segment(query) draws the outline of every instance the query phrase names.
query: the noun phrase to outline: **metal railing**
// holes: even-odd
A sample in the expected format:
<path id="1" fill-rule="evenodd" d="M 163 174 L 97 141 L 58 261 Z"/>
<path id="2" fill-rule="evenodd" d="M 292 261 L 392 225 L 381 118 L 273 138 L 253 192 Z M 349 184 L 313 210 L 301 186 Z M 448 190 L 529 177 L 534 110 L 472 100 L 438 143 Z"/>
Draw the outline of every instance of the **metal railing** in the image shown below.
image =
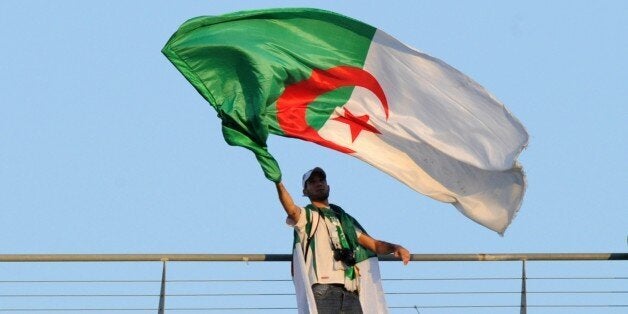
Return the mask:
<path id="1" fill-rule="evenodd" d="M 160 261 L 217 262 L 231 262 L 235 261 L 256 262 L 286 262 L 292 259 L 292 254 L 0 254 L 0 262 L 152 262 Z M 411 261 L 563 261 L 576 260 L 580 261 L 607 260 L 628 260 L 628 253 L 507 253 L 498 254 L 411 254 Z M 380 261 L 398 261 L 399 259 L 389 255 L 378 256 Z"/>
<path id="2" fill-rule="evenodd" d="M 291 281 L 285 269 L 292 256 L 288 254 L 0 254 L 0 313 L 60 313 L 92 312 L 121 313 L 177 313 L 200 312 L 292 312 L 296 311 Z M 443 276 L 428 277 L 415 275 L 405 267 L 399 279 L 391 277 L 387 268 L 401 263 L 382 263 L 383 280 L 390 309 L 394 313 L 496 313 L 525 313 L 529 310 L 534 313 L 628 313 L 628 268 L 624 261 L 628 260 L 628 253 L 508 253 L 504 254 L 413 254 L 411 259 L 416 267 L 444 267 Z M 115 264 L 122 262 L 149 263 L 160 262 L 164 265 L 158 270 L 151 266 L 151 273 L 161 272 L 161 278 L 151 275 L 150 279 L 95 279 L 91 278 L 67 279 L 79 262 Z M 214 278 L 204 278 L 195 271 L 186 278 L 166 279 L 166 265 L 192 265 L 188 262 L 213 269 L 227 265 L 241 269 L 242 264 L 232 262 L 281 262 L 285 263 L 254 263 L 258 265 L 281 265 L 283 277 L 268 278 L 268 274 L 277 274 L 277 270 L 255 270 L 255 274 L 264 273 L 262 278 L 227 278 L 214 275 L 228 275 L 228 271 L 211 272 Z M 546 268 L 557 263 L 564 263 L 556 269 L 562 270 L 566 263 L 589 261 L 602 264 L 593 268 L 605 271 L 595 273 L 578 271 L 548 275 L 534 268 L 531 276 L 525 274 L 526 261 Z M 506 264 L 506 273 L 512 274 L 512 267 L 520 267 L 518 262 L 523 262 L 522 276 L 486 275 L 486 268 L 469 270 L 473 275 L 461 275 L 453 268 L 469 267 L 467 263 L 444 263 L 440 262 L 480 262 L 471 265 L 489 265 L 491 270 Z M 54 277 L 60 276 L 58 265 L 71 265 L 70 269 L 62 269 L 64 279 L 32 278 L 35 265 L 52 264 Z M 11 265 L 20 265 L 29 278 L 16 278 L 20 273 L 2 273 Z M 392 256 L 379 256 L 380 261 L 398 261 Z M 174 271 L 169 267 L 169 278 Z M 188 272 L 175 269 L 174 273 Z"/>

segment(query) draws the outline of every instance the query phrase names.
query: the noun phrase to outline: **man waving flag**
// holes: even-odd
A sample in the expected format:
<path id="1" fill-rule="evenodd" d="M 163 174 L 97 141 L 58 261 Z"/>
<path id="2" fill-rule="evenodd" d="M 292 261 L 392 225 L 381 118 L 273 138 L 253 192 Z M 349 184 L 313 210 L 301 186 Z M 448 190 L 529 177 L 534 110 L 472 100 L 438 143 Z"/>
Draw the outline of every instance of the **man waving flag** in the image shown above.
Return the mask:
<path id="1" fill-rule="evenodd" d="M 278 164 L 267 150 L 266 139 L 270 133 L 309 141 L 356 157 L 387 173 L 417 191 L 439 201 L 451 203 L 467 217 L 501 234 L 505 231 L 519 209 L 525 189 L 525 178 L 516 159 L 529 139 L 524 127 L 502 104 L 477 83 L 442 61 L 408 47 L 382 31 L 359 21 L 331 12 L 314 9 L 273 9 L 240 12 L 214 17 L 198 17 L 185 22 L 161 50 L 194 87 L 218 111 L 226 143 L 247 148 L 254 153 L 268 179 L 276 182 L 282 179 Z"/>

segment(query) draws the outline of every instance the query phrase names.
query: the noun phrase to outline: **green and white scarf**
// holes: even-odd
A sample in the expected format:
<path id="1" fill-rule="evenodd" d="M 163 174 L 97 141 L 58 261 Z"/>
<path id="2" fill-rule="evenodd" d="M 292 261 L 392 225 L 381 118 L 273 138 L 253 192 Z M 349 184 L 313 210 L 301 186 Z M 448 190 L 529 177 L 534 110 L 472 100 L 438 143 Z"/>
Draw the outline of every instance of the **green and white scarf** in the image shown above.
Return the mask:
<path id="1" fill-rule="evenodd" d="M 358 242 L 356 231 L 356 227 L 366 234 L 366 232 L 356 220 L 345 212 L 342 208 L 334 204 L 330 204 L 330 208 L 318 208 L 310 204 L 306 208 L 306 217 L 307 219 L 306 230 L 308 237 L 311 233 L 312 225 L 311 211 L 317 211 L 324 219 L 325 225 L 328 229 L 331 241 L 331 245 L 335 248 L 342 248 L 352 250 L 357 263 L 372 257 L 376 256 L 376 254 L 362 246 Z M 334 261 L 334 270 L 344 270 L 345 278 L 344 287 L 349 291 L 359 291 L 359 280 L 358 271 L 356 266 L 348 266 L 339 261 Z M 310 243 L 309 249 L 312 253 L 313 266 L 316 272 L 316 256 L 315 251 L 316 245 L 314 239 Z M 295 231 L 295 243 L 299 240 Z"/>

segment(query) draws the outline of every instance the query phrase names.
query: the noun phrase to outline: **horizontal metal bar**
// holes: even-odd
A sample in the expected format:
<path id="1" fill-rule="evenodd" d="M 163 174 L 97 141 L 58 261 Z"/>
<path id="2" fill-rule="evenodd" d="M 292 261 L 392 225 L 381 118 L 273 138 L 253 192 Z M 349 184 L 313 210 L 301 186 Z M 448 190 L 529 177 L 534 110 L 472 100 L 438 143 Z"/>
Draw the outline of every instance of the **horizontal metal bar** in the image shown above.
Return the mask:
<path id="1" fill-rule="evenodd" d="M 152 298 L 159 297 L 161 294 L 0 294 L 0 298 L 84 298 L 82 297 L 95 298 L 125 297 L 134 298 L 150 297 Z M 522 291 L 421 291 L 419 292 L 385 292 L 386 295 L 479 295 L 502 294 L 520 294 Z M 255 296 L 295 296 L 294 292 L 287 292 L 283 293 L 279 292 L 277 293 L 198 293 L 176 294 L 165 294 L 164 297 L 232 297 Z M 628 294 L 628 291 L 525 291 L 529 294 L 604 294 L 608 295 L 619 294 Z"/>
<path id="2" fill-rule="evenodd" d="M 292 255 L 288 254 L 0 254 L 0 262 L 134 262 L 177 261 L 200 262 L 204 261 L 219 262 L 230 262 L 239 261 L 243 262 L 272 261 L 291 261 Z"/>
<path id="3" fill-rule="evenodd" d="M 628 253 L 513 253 L 508 253 L 504 254 L 413 254 L 411 260 L 414 261 L 525 261 L 570 261 L 614 260 L 628 260 Z M 391 255 L 379 256 L 379 260 L 384 261 L 398 261 L 399 259 Z"/>
<path id="4" fill-rule="evenodd" d="M 262 262 L 286 262 L 292 259 L 292 254 L 0 254 L 0 262 L 150 262 L 165 261 L 198 262 Z M 411 254 L 411 261 L 533 261 L 579 261 L 628 260 L 628 253 L 518 253 L 514 254 L 508 253 L 506 254 Z M 399 261 L 399 258 L 389 255 L 383 256 L 379 255 L 379 261 Z"/>

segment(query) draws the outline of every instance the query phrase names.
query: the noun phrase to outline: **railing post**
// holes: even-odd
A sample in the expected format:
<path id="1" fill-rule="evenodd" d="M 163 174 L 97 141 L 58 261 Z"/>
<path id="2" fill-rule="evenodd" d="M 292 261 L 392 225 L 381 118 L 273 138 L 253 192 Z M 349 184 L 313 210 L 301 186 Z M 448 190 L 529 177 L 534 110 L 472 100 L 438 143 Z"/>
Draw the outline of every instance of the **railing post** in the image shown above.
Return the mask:
<path id="1" fill-rule="evenodd" d="M 525 269 L 526 261 L 522 259 L 522 280 L 521 297 L 521 301 L 520 314 L 526 314 L 527 312 L 527 304 L 526 277 L 526 267 Z"/>
<path id="2" fill-rule="evenodd" d="M 166 265 L 167 259 L 163 259 L 163 265 L 162 274 L 161 285 L 159 303 L 158 310 L 158 314 L 165 314 L 165 308 L 164 310 L 165 304 L 165 300 L 166 280 Z"/>

